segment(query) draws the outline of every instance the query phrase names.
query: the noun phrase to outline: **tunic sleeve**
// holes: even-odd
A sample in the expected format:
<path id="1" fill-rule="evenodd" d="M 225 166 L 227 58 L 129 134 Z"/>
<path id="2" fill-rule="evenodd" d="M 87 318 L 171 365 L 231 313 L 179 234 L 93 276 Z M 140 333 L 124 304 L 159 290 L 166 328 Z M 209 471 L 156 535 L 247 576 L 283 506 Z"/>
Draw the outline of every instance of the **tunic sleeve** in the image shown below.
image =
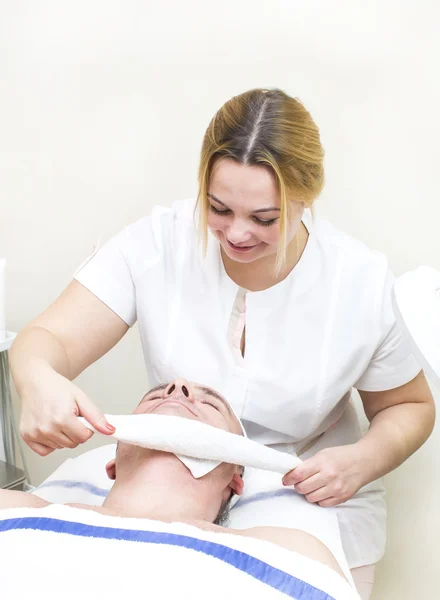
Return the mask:
<path id="1" fill-rule="evenodd" d="M 410 381 L 420 372 L 421 368 L 413 355 L 409 340 L 397 324 L 392 304 L 392 292 L 394 277 L 391 271 L 387 269 L 383 282 L 378 289 L 376 307 L 375 329 L 378 342 L 376 349 L 367 368 L 354 387 L 364 391 L 383 391 L 401 386 Z"/>
<path id="2" fill-rule="evenodd" d="M 136 298 L 136 285 L 146 270 L 159 262 L 163 254 L 164 230 L 170 209 L 156 207 L 151 217 L 146 217 L 127 227 L 107 242 L 99 251 L 83 264 L 75 274 L 74 278 L 103 302 L 131 327 L 137 321 Z"/>

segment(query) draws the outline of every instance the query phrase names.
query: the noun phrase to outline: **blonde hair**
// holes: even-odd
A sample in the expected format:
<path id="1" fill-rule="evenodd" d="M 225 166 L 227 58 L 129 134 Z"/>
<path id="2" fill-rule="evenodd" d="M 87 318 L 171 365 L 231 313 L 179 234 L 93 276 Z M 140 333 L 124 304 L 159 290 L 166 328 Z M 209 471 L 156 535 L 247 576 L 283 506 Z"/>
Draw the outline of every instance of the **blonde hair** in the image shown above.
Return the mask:
<path id="1" fill-rule="evenodd" d="M 224 104 L 214 116 L 205 133 L 202 146 L 198 177 L 199 187 L 196 207 L 204 252 L 206 252 L 208 236 L 208 189 L 215 162 L 221 158 L 230 158 L 246 166 L 264 166 L 272 170 L 276 178 L 280 194 L 280 239 L 276 261 L 276 272 L 280 271 L 285 261 L 286 253 L 289 212 L 289 199 L 301 202 L 307 207 L 311 206 L 323 188 L 324 180 L 323 160 L 324 151 L 320 141 L 319 130 L 309 113 L 299 100 L 291 97 L 281 90 L 253 89 L 232 98 Z"/>

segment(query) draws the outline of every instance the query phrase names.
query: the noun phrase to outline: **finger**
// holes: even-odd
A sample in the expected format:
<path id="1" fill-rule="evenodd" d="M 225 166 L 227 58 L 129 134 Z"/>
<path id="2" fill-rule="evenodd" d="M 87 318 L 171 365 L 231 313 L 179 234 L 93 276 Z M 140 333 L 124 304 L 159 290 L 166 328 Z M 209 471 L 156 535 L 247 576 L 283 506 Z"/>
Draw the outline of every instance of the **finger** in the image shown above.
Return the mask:
<path id="1" fill-rule="evenodd" d="M 29 433 L 22 433 L 21 437 L 30 448 L 33 443 L 37 444 L 39 448 L 46 447 L 52 450 L 61 448 L 59 443 L 49 437 L 45 434 L 38 430 L 33 431 L 35 432 Z"/>
<path id="2" fill-rule="evenodd" d="M 66 437 L 59 431 L 41 430 L 38 435 L 34 437 L 34 441 L 40 444 L 47 446 L 52 449 L 61 449 L 66 447 Z M 67 440 L 69 442 L 71 440 Z"/>
<path id="3" fill-rule="evenodd" d="M 299 483 L 295 484 L 295 489 L 298 493 L 303 494 L 309 494 L 323 487 L 328 484 L 327 483 L 322 476 L 321 472 L 320 472 Z"/>
<path id="4" fill-rule="evenodd" d="M 115 432 L 115 428 L 107 422 L 105 415 L 96 407 L 86 395 L 81 392 L 77 397 L 77 402 L 81 416 L 82 416 L 100 432 L 106 435 L 110 435 Z"/>
<path id="5" fill-rule="evenodd" d="M 319 506 L 324 507 L 332 507 L 336 506 L 341 503 L 341 501 L 334 497 L 331 497 L 319 502 L 318 501 Z"/>
<path id="6" fill-rule="evenodd" d="M 32 441 L 43 446 L 47 446 L 49 448 L 53 450 L 60 449 L 64 446 L 56 439 L 56 434 L 50 434 L 45 432 L 44 435 L 41 431 L 39 434 L 32 438 Z"/>
<path id="7" fill-rule="evenodd" d="M 318 473 L 320 469 L 317 462 L 312 458 L 304 462 L 294 469 L 286 474 L 282 479 L 283 485 L 294 485 L 301 482 Z"/>
<path id="8" fill-rule="evenodd" d="M 70 437 L 63 432 L 60 432 L 57 437 L 58 441 L 62 448 L 68 448 L 72 449 L 77 447 L 79 444 L 71 439 Z"/>
<path id="9" fill-rule="evenodd" d="M 93 432 L 82 424 L 76 417 L 71 417 L 66 425 L 63 429 L 63 433 L 76 445 L 81 444 L 89 440 L 93 436 Z"/>
<path id="10" fill-rule="evenodd" d="M 332 497 L 332 495 L 327 486 L 324 486 L 319 489 L 309 494 L 306 494 L 305 497 L 309 503 L 319 503 Z"/>
<path id="11" fill-rule="evenodd" d="M 37 442 L 28 442 L 28 446 L 35 452 L 39 455 L 43 457 L 47 456 L 48 455 L 54 451 L 54 448 L 51 448 L 45 445 L 41 444 Z"/>

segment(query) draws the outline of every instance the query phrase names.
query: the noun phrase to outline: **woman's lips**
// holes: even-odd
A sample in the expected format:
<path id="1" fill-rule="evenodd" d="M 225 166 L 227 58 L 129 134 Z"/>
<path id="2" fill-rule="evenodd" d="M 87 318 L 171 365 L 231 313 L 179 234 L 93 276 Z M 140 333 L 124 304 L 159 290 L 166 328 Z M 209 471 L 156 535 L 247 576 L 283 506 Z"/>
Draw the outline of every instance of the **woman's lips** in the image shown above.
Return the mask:
<path id="1" fill-rule="evenodd" d="M 227 242 L 229 247 L 236 252 L 238 252 L 243 253 L 248 252 L 255 248 L 258 244 L 250 246 L 237 246 L 233 244 L 233 243 L 226 239 Z"/>

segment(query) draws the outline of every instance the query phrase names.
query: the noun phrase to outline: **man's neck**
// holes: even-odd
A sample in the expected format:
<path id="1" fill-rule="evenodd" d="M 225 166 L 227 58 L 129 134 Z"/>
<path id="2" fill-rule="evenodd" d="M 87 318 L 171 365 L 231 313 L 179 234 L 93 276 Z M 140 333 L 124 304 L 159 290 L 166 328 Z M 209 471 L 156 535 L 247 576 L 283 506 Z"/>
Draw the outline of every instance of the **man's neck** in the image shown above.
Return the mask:
<path id="1" fill-rule="evenodd" d="M 164 455 L 162 459 L 141 466 L 117 478 L 103 505 L 105 512 L 115 515 L 125 517 L 145 518 L 169 522 L 176 521 L 186 522 L 199 521 L 205 521 L 212 522 L 216 515 L 215 499 L 209 487 L 201 481 L 194 479 L 190 473 L 178 459 L 171 455 Z"/>

